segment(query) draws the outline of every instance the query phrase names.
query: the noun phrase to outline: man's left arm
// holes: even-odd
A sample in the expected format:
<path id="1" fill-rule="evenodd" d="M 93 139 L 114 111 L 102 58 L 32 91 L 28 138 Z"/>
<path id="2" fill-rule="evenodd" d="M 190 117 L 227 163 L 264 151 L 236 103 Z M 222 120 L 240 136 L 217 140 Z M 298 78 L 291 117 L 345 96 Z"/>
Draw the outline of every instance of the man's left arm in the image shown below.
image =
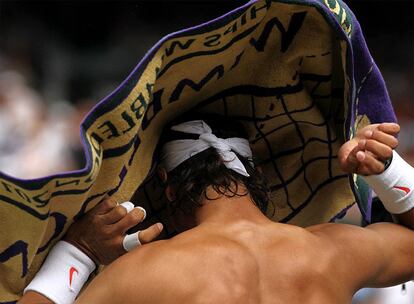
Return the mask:
<path id="1" fill-rule="evenodd" d="M 77 294 L 97 265 L 107 265 L 126 252 L 125 245 L 126 231 L 140 222 L 145 218 L 145 211 L 141 208 L 134 208 L 133 204 L 129 202 L 118 205 L 114 199 L 108 197 L 86 214 L 84 218 L 72 225 L 62 241 L 58 242 L 51 251 L 35 278 L 25 290 L 23 297 L 19 300 L 18 304 L 36 304 L 73 303 Z M 158 223 L 142 231 L 138 234 L 130 235 L 137 238 L 137 244 L 150 242 L 158 236 L 163 227 Z M 62 289 L 68 293 L 68 297 L 62 296 Z"/>

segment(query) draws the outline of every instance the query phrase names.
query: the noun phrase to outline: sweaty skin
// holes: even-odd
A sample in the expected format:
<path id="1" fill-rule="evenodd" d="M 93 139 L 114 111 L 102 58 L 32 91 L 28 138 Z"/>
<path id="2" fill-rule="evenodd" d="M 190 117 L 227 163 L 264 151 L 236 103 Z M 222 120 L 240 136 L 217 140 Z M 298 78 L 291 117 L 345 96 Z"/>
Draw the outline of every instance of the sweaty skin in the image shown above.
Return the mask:
<path id="1" fill-rule="evenodd" d="M 286 224 L 275 223 L 266 218 L 256 207 L 248 196 L 229 198 L 225 197 L 207 202 L 196 212 L 196 227 L 186 231 L 169 240 L 154 242 L 138 248 L 118 259 L 105 269 L 86 289 L 76 303 L 82 304 L 101 303 L 145 304 L 150 303 L 176 303 L 275 304 L 279 303 L 300 304 L 349 304 L 355 292 L 362 287 L 385 287 L 414 279 L 414 231 L 399 225 L 384 223 L 371 225 L 365 228 L 338 224 L 325 224 L 313 226 L 306 229 Z M 412 222 L 413 210 L 406 214 Z"/>

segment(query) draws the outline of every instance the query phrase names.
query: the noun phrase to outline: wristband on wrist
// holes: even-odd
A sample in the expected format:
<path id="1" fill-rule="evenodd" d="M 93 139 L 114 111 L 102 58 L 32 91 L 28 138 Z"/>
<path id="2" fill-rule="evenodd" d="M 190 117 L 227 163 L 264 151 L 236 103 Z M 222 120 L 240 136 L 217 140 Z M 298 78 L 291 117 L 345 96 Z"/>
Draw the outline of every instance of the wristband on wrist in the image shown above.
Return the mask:
<path id="1" fill-rule="evenodd" d="M 384 171 L 387 170 L 391 163 L 392 163 L 393 155 L 391 155 L 391 157 L 387 159 L 384 163 Z"/>
<path id="2" fill-rule="evenodd" d="M 408 211 L 414 207 L 414 197 L 412 193 L 414 189 L 414 168 L 411 166 L 400 157 L 396 151 L 393 151 L 392 161 L 383 173 L 377 175 L 363 176 L 364 179 L 381 200 L 385 208 L 392 214 L 400 214 Z"/>
<path id="3" fill-rule="evenodd" d="M 90 275 L 95 269 L 95 264 L 87 255 L 71 244 L 64 241 L 59 241 L 49 253 L 45 261 L 39 271 L 29 285 L 25 288 L 24 293 L 30 290 L 35 291 L 45 296 L 57 304 L 72 304 L 75 300 L 78 294 Z"/>

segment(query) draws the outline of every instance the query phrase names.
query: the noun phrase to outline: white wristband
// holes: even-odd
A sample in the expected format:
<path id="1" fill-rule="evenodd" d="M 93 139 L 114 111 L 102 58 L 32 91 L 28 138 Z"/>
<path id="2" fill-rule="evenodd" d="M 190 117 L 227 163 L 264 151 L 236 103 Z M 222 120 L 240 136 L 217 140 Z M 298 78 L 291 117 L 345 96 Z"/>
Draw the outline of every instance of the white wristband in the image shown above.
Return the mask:
<path id="1" fill-rule="evenodd" d="M 86 281 L 95 268 L 95 263 L 85 254 L 74 246 L 64 241 L 59 241 L 49 253 L 41 268 L 29 285 L 25 288 L 24 293 L 30 290 L 35 291 L 45 296 L 57 304 L 72 304 Z"/>
<path id="2" fill-rule="evenodd" d="M 412 193 L 414 189 L 414 168 L 407 163 L 398 155 L 396 151 L 393 151 L 393 158 L 389 167 L 382 173 L 378 175 L 364 176 L 365 180 L 378 196 L 383 203 L 384 207 L 392 214 L 400 214 L 408 211 L 414 207 L 414 197 Z"/>

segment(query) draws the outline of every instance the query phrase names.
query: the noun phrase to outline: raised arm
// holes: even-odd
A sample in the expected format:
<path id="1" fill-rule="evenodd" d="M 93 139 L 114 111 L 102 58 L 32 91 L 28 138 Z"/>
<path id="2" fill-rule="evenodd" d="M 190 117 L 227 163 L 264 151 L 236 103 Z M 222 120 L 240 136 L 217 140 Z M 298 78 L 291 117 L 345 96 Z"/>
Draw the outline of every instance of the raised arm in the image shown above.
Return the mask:
<path id="1" fill-rule="evenodd" d="M 348 281 L 352 283 L 356 289 L 366 286 L 381 287 L 394 285 L 414 279 L 414 217 L 414 197 L 411 193 L 414 189 L 414 169 L 391 150 L 397 146 L 398 142 L 394 136 L 399 132 L 398 124 L 388 123 L 384 124 L 370 125 L 357 134 L 355 138 L 343 145 L 339 154 L 342 169 L 347 172 L 361 174 L 377 194 L 388 210 L 395 215 L 401 225 L 389 223 L 381 223 L 370 225 L 365 228 L 343 225 L 337 225 L 321 228 L 320 232 L 326 235 L 343 258 L 343 276 L 349 276 Z M 392 156 L 392 160 L 388 168 L 384 165 Z"/>
<path id="2" fill-rule="evenodd" d="M 365 177 L 368 183 L 378 195 L 387 210 L 393 214 L 399 223 L 405 227 L 392 224 L 387 225 L 383 224 L 372 225 L 367 227 L 377 233 L 382 241 L 382 249 L 388 256 L 384 254 L 385 258 L 389 258 L 383 275 L 379 275 L 374 282 L 378 284 L 397 283 L 414 279 L 414 197 L 413 193 L 414 187 L 414 168 L 407 163 L 395 152 L 392 161 L 388 168 L 382 174 Z"/>
<path id="3" fill-rule="evenodd" d="M 312 232 L 324 239 L 326 246 L 335 253 L 335 266 L 331 273 L 341 278 L 341 283 L 345 285 L 348 290 L 355 292 L 364 287 L 387 287 L 397 285 L 414 279 L 414 231 L 402 226 L 391 223 L 376 223 L 363 228 L 357 226 L 338 224 L 331 224 L 321 225 L 320 228 L 315 227 Z"/>
<path id="4" fill-rule="evenodd" d="M 398 223 L 414 230 L 414 211 L 405 205 L 409 204 L 414 188 L 414 169 L 408 164 L 397 154 L 393 158 L 393 151 L 398 145 L 398 141 L 395 136 L 399 133 L 400 129 L 399 125 L 395 123 L 370 124 L 358 132 L 355 137 L 344 144 L 339 151 L 339 159 L 341 167 L 346 173 L 355 173 L 363 176 L 369 184 L 381 199 L 390 209 Z M 390 163 L 394 164 L 392 170 L 387 168 Z"/>
<path id="5" fill-rule="evenodd" d="M 127 238 L 138 238 L 138 234 L 125 235 L 127 230 L 142 221 L 145 216 L 145 211 L 140 208 L 134 208 L 133 203 L 127 202 L 119 205 L 112 198 L 107 198 L 85 215 L 82 219 L 71 226 L 63 241 L 58 242 L 52 249 L 42 267 L 33 280 L 25 290 L 24 296 L 19 300 L 18 304 L 39 304 L 72 303 L 83 284 L 87 280 L 90 273 L 95 269 L 95 265 L 108 264 L 123 254 L 133 245 L 138 242 L 131 241 L 126 242 Z M 138 241 L 143 244 L 149 242 L 158 236 L 163 226 L 156 224 L 140 232 Z"/>

